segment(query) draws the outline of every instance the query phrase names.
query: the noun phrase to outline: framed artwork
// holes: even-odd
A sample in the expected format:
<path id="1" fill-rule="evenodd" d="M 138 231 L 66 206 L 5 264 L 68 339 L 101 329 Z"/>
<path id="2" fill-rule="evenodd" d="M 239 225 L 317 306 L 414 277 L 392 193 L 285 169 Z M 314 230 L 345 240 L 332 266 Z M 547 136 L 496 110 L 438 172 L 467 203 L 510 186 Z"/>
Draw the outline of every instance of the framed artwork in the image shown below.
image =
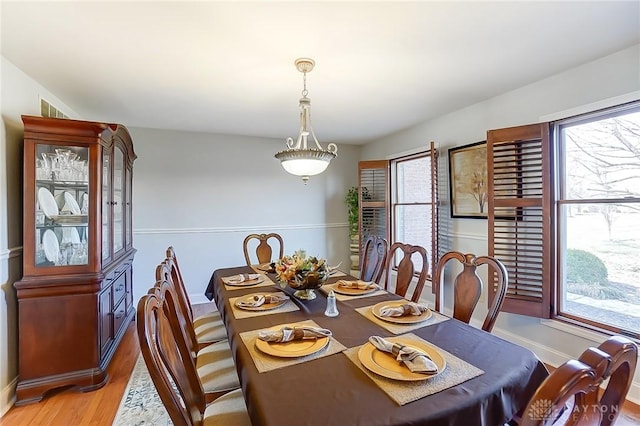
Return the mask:
<path id="1" fill-rule="evenodd" d="M 454 148 L 448 149 L 449 165 L 450 195 L 451 217 L 456 218 L 487 218 L 487 146 L 486 141 L 479 142 Z"/>

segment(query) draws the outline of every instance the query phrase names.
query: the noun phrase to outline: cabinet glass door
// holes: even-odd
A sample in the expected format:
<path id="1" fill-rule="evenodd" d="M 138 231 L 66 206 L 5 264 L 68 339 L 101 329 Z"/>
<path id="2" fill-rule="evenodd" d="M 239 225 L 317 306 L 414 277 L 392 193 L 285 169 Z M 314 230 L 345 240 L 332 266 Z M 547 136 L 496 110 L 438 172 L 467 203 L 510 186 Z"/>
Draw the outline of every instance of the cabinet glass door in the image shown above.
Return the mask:
<path id="1" fill-rule="evenodd" d="M 102 189 L 102 260 L 105 261 L 111 257 L 112 248 L 111 239 L 111 232 L 110 234 L 112 216 L 111 181 L 111 158 L 109 150 L 105 148 L 103 152 Z"/>
<path id="2" fill-rule="evenodd" d="M 36 185 L 35 202 L 35 263 L 36 267 L 49 266 L 80 265 L 88 265 L 88 246 L 92 243 L 88 241 L 89 191 L 89 169 L 88 165 L 89 149 L 84 147 L 37 144 L 34 169 Z"/>
<path id="3" fill-rule="evenodd" d="M 125 180 L 124 165 L 124 154 L 122 150 L 118 145 L 114 150 L 113 187 L 113 213 L 114 231 L 113 250 L 115 254 L 124 248 L 124 214 L 125 210 L 124 187 Z"/>

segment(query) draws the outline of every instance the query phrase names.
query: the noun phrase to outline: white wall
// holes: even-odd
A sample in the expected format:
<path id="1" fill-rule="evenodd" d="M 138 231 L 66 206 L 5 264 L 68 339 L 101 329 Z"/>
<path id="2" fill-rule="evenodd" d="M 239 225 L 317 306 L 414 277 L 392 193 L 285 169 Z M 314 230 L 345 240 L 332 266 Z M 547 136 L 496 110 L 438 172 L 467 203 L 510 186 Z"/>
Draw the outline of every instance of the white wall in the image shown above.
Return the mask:
<path id="1" fill-rule="evenodd" d="M 2 123 L 0 127 L 0 287 L 2 291 L 0 295 L 0 415 L 4 414 L 11 406 L 15 393 L 17 370 L 17 308 L 16 295 L 13 283 L 22 278 L 22 185 L 23 129 L 21 115 L 40 115 L 40 96 L 57 106 L 64 112 L 70 115 L 75 115 L 65 104 L 39 84 L 21 71 L 3 57 L 0 57 L 0 112 L 2 116 Z"/>
<path id="2" fill-rule="evenodd" d="M 424 123 L 366 145 L 363 150 L 363 159 L 388 158 L 396 153 L 412 149 L 426 140 L 436 140 L 440 154 L 439 167 L 447 167 L 447 148 L 485 140 L 487 130 L 539 122 L 553 115 L 558 118 L 558 112 L 578 109 L 582 110 L 590 104 L 598 103 L 600 109 L 608 103 L 640 97 L 640 44 L 612 55 L 564 72 L 538 82 Z M 545 321 L 543 325 L 539 319 L 507 313 L 500 313 L 493 333 L 529 348 L 550 365 L 558 365 L 570 358 L 578 357 L 584 349 L 604 340 L 606 336 L 595 333 L 583 332 L 575 327 L 561 326 L 554 322 Z M 487 252 L 487 221 L 475 219 L 448 219 L 446 239 L 451 249 L 482 254 Z M 637 374 L 628 398 L 640 404 L 640 370 Z M 448 197 L 440 190 L 442 215 L 448 218 L 449 206 Z M 473 318 L 479 323 L 486 313 L 486 306 L 481 306 Z M 440 170 L 441 182 L 448 183 L 446 170 Z"/>
<path id="3" fill-rule="evenodd" d="M 337 157 L 323 174 L 311 177 L 306 186 L 299 178 L 286 173 L 272 155 L 285 147 L 284 140 L 130 128 L 138 158 L 134 164 L 134 245 L 138 250 L 134 268 L 135 298 L 141 296 L 153 284 L 155 267 L 164 257 L 167 246 L 174 246 L 193 303 L 201 299 L 212 272 L 218 268 L 245 264 L 242 245 L 245 236 L 251 233 L 277 232 L 283 236 L 286 254 L 302 248 L 312 255 L 327 257 L 331 265 L 341 261 L 345 266 L 349 264 L 347 212 L 344 200 L 347 189 L 357 183 L 357 163 L 361 149 L 356 146 L 340 145 Z"/>

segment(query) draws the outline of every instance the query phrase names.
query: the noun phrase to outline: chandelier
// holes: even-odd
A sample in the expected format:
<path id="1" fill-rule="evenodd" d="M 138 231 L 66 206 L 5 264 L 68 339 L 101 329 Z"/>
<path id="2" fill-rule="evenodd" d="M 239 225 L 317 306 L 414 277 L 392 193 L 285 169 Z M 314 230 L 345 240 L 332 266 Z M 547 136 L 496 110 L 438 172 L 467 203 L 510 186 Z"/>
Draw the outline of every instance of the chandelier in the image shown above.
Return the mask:
<path id="1" fill-rule="evenodd" d="M 322 148 L 317 139 L 311 123 L 310 100 L 307 96 L 308 92 L 306 86 L 306 74 L 312 71 L 315 64 L 314 60 L 307 58 L 300 58 L 295 60 L 295 65 L 298 71 L 303 73 L 303 86 L 302 97 L 299 101 L 300 113 L 300 127 L 299 134 L 296 141 L 290 137 L 286 140 L 287 149 L 279 152 L 275 154 L 275 158 L 281 161 L 283 168 L 289 173 L 297 176 L 301 176 L 304 183 L 308 182 L 310 176 L 316 175 L 322 173 L 328 166 L 331 160 L 337 156 L 337 146 L 333 143 L 328 144 L 326 151 Z M 308 148 L 309 135 L 317 148 Z"/>

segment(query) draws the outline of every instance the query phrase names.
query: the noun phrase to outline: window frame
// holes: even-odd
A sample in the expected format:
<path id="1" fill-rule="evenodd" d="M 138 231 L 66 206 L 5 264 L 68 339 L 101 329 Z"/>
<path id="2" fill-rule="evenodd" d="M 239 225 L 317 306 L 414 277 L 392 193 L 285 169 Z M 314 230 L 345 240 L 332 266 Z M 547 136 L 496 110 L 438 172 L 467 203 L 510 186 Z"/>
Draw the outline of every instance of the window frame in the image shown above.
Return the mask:
<path id="1" fill-rule="evenodd" d="M 553 129 L 552 136 L 552 144 L 557 162 L 553 170 L 553 180 L 555 189 L 554 210 L 556 219 L 553 231 L 555 236 L 556 270 L 555 278 L 551 284 L 551 288 L 555 301 L 552 312 L 551 319 L 605 334 L 622 334 L 640 340 L 640 332 L 636 332 L 612 325 L 592 320 L 582 316 L 563 311 L 561 301 L 564 296 L 564 272 L 562 267 L 566 253 L 567 240 L 566 235 L 568 225 L 562 211 L 565 206 L 585 204 L 627 204 L 640 203 L 640 197 L 610 198 L 593 198 L 577 199 L 568 197 L 566 193 L 567 186 L 563 184 L 566 168 L 566 143 L 562 135 L 562 129 L 569 127 L 604 120 L 633 112 L 640 112 L 640 100 L 607 107 L 558 120 L 550 123 Z"/>

